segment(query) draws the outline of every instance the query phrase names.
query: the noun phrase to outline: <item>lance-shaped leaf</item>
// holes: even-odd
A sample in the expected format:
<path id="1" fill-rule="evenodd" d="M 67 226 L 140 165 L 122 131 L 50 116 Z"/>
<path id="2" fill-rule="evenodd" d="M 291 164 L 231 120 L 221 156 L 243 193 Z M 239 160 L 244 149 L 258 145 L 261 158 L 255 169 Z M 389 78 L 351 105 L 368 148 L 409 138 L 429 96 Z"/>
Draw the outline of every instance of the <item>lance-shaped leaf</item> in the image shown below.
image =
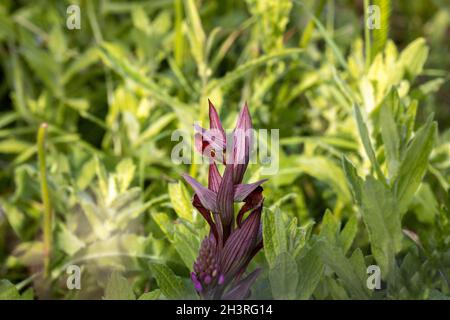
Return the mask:
<path id="1" fill-rule="evenodd" d="M 216 205 L 216 195 L 214 192 L 203 186 L 200 183 L 190 176 L 186 174 L 182 174 L 183 177 L 186 181 L 195 191 L 201 203 L 206 209 L 211 211 L 216 213 L 218 209 Z"/>
<path id="2" fill-rule="evenodd" d="M 408 145 L 405 155 L 399 169 L 398 176 L 394 184 L 394 190 L 398 203 L 398 209 L 401 215 L 405 213 L 411 200 L 416 192 L 428 167 L 428 159 L 433 148 L 437 133 L 437 124 L 432 121 L 433 116 L 431 115 L 427 120 L 427 122 L 417 131 L 413 140 Z"/>

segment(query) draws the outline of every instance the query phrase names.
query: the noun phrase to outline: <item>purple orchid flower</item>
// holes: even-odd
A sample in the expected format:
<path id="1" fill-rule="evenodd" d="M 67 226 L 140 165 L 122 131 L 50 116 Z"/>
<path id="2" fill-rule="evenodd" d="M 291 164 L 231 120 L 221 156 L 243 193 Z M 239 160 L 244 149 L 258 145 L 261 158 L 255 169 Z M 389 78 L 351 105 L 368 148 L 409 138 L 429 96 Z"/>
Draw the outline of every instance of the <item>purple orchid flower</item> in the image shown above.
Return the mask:
<path id="1" fill-rule="evenodd" d="M 206 129 L 196 126 L 195 142 L 196 148 L 200 153 L 210 159 L 208 182 L 208 187 L 203 186 L 188 174 L 183 174 L 184 179 L 188 182 L 195 192 L 192 202 L 194 206 L 202 215 L 210 226 L 210 233 L 202 242 L 198 258 L 194 264 L 191 278 L 198 293 L 205 299 L 243 299 L 249 296 L 251 286 L 259 274 L 261 270 L 257 269 L 248 275 L 244 276 L 247 267 L 251 260 L 263 246 L 262 238 L 261 215 L 263 205 L 262 184 L 266 179 L 249 184 L 241 184 L 249 161 L 253 138 L 252 133 L 252 122 L 246 103 L 239 114 L 236 126 L 231 137 L 227 138 L 214 105 L 209 100 L 209 109 L 210 129 Z M 244 202 L 235 219 L 234 208 L 234 202 Z M 217 163 L 225 165 L 223 176 L 219 172 Z M 250 212 L 245 220 L 243 215 Z"/>

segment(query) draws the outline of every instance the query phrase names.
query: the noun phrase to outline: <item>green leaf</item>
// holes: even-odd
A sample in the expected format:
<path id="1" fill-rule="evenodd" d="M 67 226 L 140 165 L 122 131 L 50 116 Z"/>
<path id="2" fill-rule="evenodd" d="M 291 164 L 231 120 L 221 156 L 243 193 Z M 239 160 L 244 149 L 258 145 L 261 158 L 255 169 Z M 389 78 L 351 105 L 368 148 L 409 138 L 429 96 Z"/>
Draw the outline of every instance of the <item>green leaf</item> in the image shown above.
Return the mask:
<path id="1" fill-rule="evenodd" d="M 183 183 L 180 181 L 177 183 L 169 183 L 168 187 L 168 191 L 171 202 L 174 209 L 178 216 L 191 222 L 193 222 L 193 209 L 188 192 Z"/>
<path id="2" fill-rule="evenodd" d="M 185 8 L 189 22 L 193 30 L 193 32 L 196 38 L 197 38 L 197 42 L 204 45 L 206 37 L 202 26 L 200 18 L 199 13 L 194 0 L 188 0 L 184 2 L 185 4 Z"/>
<path id="3" fill-rule="evenodd" d="M 56 235 L 56 240 L 58 247 L 68 255 L 72 256 L 81 249 L 85 246 L 84 242 L 79 239 L 76 235 L 69 230 L 65 224 L 61 223 L 58 226 L 58 231 Z"/>
<path id="4" fill-rule="evenodd" d="M 182 109 L 187 110 L 189 107 L 182 102 L 166 93 L 164 89 L 144 75 L 140 72 L 139 68 L 131 64 L 124 53 L 119 46 L 114 44 L 104 42 L 100 48 L 100 55 L 104 62 L 123 77 L 123 78 L 132 80 L 146 90 L 157 100 L 175 109 Z"/>
<path id="5" fill-rule="evenodd" d="M 360 248 L 356 248 L 350 257 L 350 262 L 351 262 L 356 273 L 361 282 L 367 282 L 367 268 L 365 262 L 364 256 Z"/>
<path id="6" fill-rule="evenodd" d="M 110 277 L 107 283 L 105 290 L 104 299 L 107 300 L 135 300 L 136 298 L 132 288 L 127 279 L 122 276 L 117 272 L 113 272 Z"/>
<path id="7" fill-rule="evenodd" d="M 197 257 L 200 244 L 199 238 L 194 234 L 186 227 L 182 225 L 177 225 L 176 231 L 174 237 L 173 243 L 177 252 L 180 256 L 188 269 L 192 268 L 193 264 Z"/>
<path id="8" fill-rule="evenodd" d="M 428 167 L 428 159 L 433 148 L 437 132 L 437 123 L 432 121 L 432 116 L 430 116 L 425 124 L 416 132 L 415 136 L 408 146 L 400 166 L 399 173 L 394 185 L 394 190 L 396 198 L 398 202 L 398 209 L 400 214 L 403 214 L 406 210 L 412 198 L 417 190 Z"/>
<path id="9" fill-rule="evenodd" d="M 116 168 L 117 181 L 119 189 L 119 192 L 123 193 L 127 190 L 131 183 L 133 179 L 136 167 L 131 159 L 127 158 L 120 161 Z"/>
<path id="10" fill-rule="evenodd" d="M 263 231 L 264 251 L 268 262 L 270 267 L 274 266 L 276 261 L 276 257 L 282 253 L 287 252 L 287 231 L 283 221 L 281 212 L 278 207 L 273 213 L 271 210 L 265 209 L 262 217 Z"/>
<path id="11" fill-rule="evenodd" d="M 212 92 L 215 88 L 220 87 L 227 86 L 249 73 L 252 70 L 263 65 L 266 65 L 269 61 L 276 60 L 287 57 L 296 56 L 304 51 L 301 49 L 284 49 L 275 53 L 262 56 L 253 60 L 247 62 L 241 65 L 237 68 L 232 71 L 228 72 L 223 78 L 213 80 L 209 84 L 207 88 L 207 92 Z"/>
<path id="12" fill-rule="evenodd" d="M 391 9 L 391 0 L 374 0 L 372 4 L 378 6 L 380 13 L 380 24 L 379 28 L 373 28 L 373 48 L 372 57 L 373 57 L 384 49 L 388 37 L 389 29 L 389 21 Z"/>
<path id="13" fill-rule="evenodd" d="M 346 258 L 342 250 L 339 246 L 331 244 L 326 239 L 320 239 L 318 242 L 318 253 L 326 265 L 328 265 L 337 275 L 343 282 L 343 284 L 347 289 L 349 293 L 353 298 L 358 299 L 368 299 L 368 294 L 365 287 L 365 283 L 361 282 L 359 278 L 355 275 L 357 274 L 350 260 Z"/>
<path id="14" fill-rule="evenodd" d="M 170 122 L 172 122 L 176 115 L 172 113 L 170 113 L 161 117 L 155 121 L 151 123 L 147 129 L 134 141 L 134 147 L 136 147 L 149 140 L 154 137 L 161 132 L 163 128 L 167 126 Z"/>
<path id="15" fill-rule="evenodd" d="M 337 238 L 336 238 L 340 229 L 340 224 L 333 214 L 329 209 L 327 209 L 324 215 L 321 225 L 320 235 L 326 238 L 326 239 L 332 243 L 336 242 Z"/>
<path id="16" fill-rule="evenodd" d="M 183 297 L 184 289 L 185 291 L 184 285 L 181 279 L 173 273 L 173 271 L 168 267 L 166 265 L 154 263 L 149 263 L 150 269 L 157 282 L 160 289 L 164 296 L 170 299 L 179 299 Z"/>
<path id="17" fill-rule="evenodd" d="M 401 248 L 401 241 L 402 237 L 401 226 L 401 219 L 396 202 L 390 190 L 386 188 L 383 184 L 376 180 L 372 176 L 368 176 L 363 185 L 363 189 L 360 206 L 361 208 L 361 213 L 369 234 L 372 252 L 382 272 L 382 277 L 386 279 L 391 276 L 394 276 L 395 266 L 395 255 Z"/>
<path id="18" fill-rule="evenodd" d="M 347 253 L 351 246 L 357 233 L 358 229 L 358 221 L 355 215 L 352 215 L 344 227 L 339 237 L 341 246 L 342 246 L 344 254 L 345 253 Z"/>
<path id="19" fill-rule="evenodd" d="M 317 27 L 318 32 L 321 34 L 327 44 L 332 50 L 333 54 L 334 54 L 338 61 L 344 69 L 348 70 L 348 66 L 347 63 L 338 47 L 338 46 L 322 23 L 308 10 L 306 6 L 303 6 L 304 9 L 308 16 L 313 20 Z"/>
<path id="20" fill-rule="evenodd" d="M 175 231 L 175 227 L 172 220 L 168 215 L 167 213 L 163 212 L 154 212 L 156 213 L 152 213 L 152 217 L 156 223 L 163 232 L 167 237 L 168 239 L 172 241 L 174 237 Z"/>
<path id="21" fill-rule="evenodd" d="M 20 299 L 20 294 L 16 287 L 10 282 L 7 280 L 2 279 L 4 280 L 0 280 L 0 300 L 13 300 Z"/>
<path id="22" fill-rule="evenodd" d="M 15 154 L 20 153 L 30 148 L 32 146 L 28 142 L 20 140 L 14 139 L 5 139 L 0 141 L 0 155 L 1 153 L 8 154 Z"/>
<path id="23" fill-rule="evenodd" d="M 158 289 L 142 294 L 138 299 L 139 300 L 158 300 L 161 294 L 161 291 Z"/>
<path id="24" fill-rule="evenodd" d="M 297 287 L 297 298 L 303 300 L 309 299 L 315 290 L 321 278 L 322 278 L 325 266 L 317 253 L 317 247 L 318 246 L 314 245 L 310 248 L 306 249 L 305 253 L 298 261 L 298 267 L 299 279 Z"/>
<path id="25" fill-rule="evenodd" d="M 365 150 L 368 157 L 376 171 L 379 178 L 384 180 L 385 178 L 382 172 L 379 164 L 376 158 L 375 152 L 371 141 L 368 129 L 363 119 L 361 112 L 360 107 L 354 104 L 354 112 L 360 137 Z"/>
<path id="26" fill-rule="evenodd" d="M 384 144 L 386 158 L 388 166 L 389 177 L 392 178 L 396 176 L 399 167 L 400 161 L 400 139 L 394 117 L 393 112 L 395 112 L 396 105 L 398 105 L 399 101 L 398 95 L 396 91 L 392 90 L 390 94 L 386 98 L 381 107 L 380 112 L 380 121 L 381 133 Z"/>
<path id="27" fill-rule="evenodd" d="M 413 79 L 422 72 L 423 67 L 427 59 L 429 50 L 427 46 L 424 38 L 418 38 L 407 46 L 400 55 L 398 62 L 405 70 L 408 76 Z"/>
<path id="28" fill-rule="evenodd" d="M 13 230 L 20 238 L 24 235 L 26 222 L 26 217 L 24 213 L 15 206 L 8 202 L 4 200 L 0 199 L 0 204 L 2 212 L 4 212 L 5 216 Z"/>
<path id="29" fill-rule="evenodd" d="M 353 196 L 356 202 L 357 203 L 361 203 L 362 193 L 362 180 L 359 176 L 355 167 L 344 155 L 342 158 L 342 164 L 347 181 L 350 186 Z"/>
<path id="30" fill-rule="evenodd" d="M 298 271 L 297 264 L 294 258 L 287 252 L 283 252 L 277 256 L 273 268 L 271 268 L 269 272 L 269 276 L 273 297 L 275 299 L 280 299 L 284 300 L 289 299 L 295 299 L 296 297 L 298 278 Z"/>

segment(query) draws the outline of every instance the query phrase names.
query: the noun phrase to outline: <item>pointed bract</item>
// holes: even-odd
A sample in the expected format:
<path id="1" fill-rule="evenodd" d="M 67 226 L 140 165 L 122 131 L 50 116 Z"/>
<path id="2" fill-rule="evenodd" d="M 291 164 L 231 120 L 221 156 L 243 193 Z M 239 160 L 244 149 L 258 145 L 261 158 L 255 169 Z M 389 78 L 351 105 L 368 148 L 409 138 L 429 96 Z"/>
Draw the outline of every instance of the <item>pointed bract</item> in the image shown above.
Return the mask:
<path id="1" fill-rule="evenodd" d="M 200 183 L 193 178 L 186 174 L 182 174 L 183 177 L 187 183 L 191 185 L 191 186 L 195 191 L 200 201 L 205 208 L 213 212 L 218 212 L 218 209 L 216 205 L 216 199 L 217 197 L 215 193 L 207 188 L 203 187 Z"/>
<path id="2" fill-rule="evenodd" d="M 208 98 L 209 108 L 209 109 L 210 129 L 217 129 L 222 133 L 223 137 L 223 141 L 225 141 L 225 132 L 223 128 L 219 117 L 217 111 L 211 101 Z"/>
<path id="3" fill-rule="evenodd" d="M 240 113 L 237 122 L 236 127 L 233 133 L 233 163 L 235 168 L 234 175 L 233 179 L 235 184 L 241 183 L 250 158 L 250 153 L 253 141 L 252 123 L 250 115 L 248 109 L 247 103 L 246 102 Z"/>
<path id="4" fill-rule="evenodd" d="M 256 270 L 249 274 L 248 276 L 241 280 L 230 289 L 223 297 L 224 300 L 243 300 L 247 298 L 250 294 L 250 288 L 255 281 L 261 272 L 261 269 L 256 269 Z"/>
<path id="5" fill-rule="evenodd" d="M 259 186 L 264 183 L 268 179 L 264 179 L 250 184 L 239 184 L 234 186 L 234 200 L 235 202 L 239 202 L 244 201 L 245 198 Z"/>

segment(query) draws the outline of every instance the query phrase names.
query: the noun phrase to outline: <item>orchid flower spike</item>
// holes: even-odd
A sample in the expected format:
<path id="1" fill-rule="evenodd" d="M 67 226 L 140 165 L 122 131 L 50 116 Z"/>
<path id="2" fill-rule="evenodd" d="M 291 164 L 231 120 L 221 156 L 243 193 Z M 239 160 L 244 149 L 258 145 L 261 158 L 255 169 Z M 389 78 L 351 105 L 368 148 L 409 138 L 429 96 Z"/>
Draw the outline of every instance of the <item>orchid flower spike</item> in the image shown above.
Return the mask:
<path id="1" fill-rule="evenodd" d="M 263 206 L 262 184 L 267 179 L 244 185 L 242 181 L 249 161 L 253 139 L 252 132 L 252 123 L 247 104 L 242 108 L 230 141 L 228 141 L 217 112 L 213 104 L 209 100 L 209 110 L 210 128 L 206 129 L 196 126 L 195 142 L 196 150 L 213 161 L 209 164 L 208 186 L 204 186 L 187 174 L 183 174 L 183 178 L 194 190 L 193 205 L 202 215 L 210 226 L 210 233 L 202 242 L 198 258 L 194 264 L 191 278 L 198 293 L 205 299 L 243 299 L 249 296 L 251 287 L 260 272 L 259 268 L 244 277 L 247 266 L 258 251 L 263 247 L 261 221 L 261 214 Z M 235 218 L 234 202 L 244 202 Z M 222 176 L 220 173 L 217 164 L 226 166 Z M 244 215 L 249 212 L 248 216 L 244 220 Z"/>

